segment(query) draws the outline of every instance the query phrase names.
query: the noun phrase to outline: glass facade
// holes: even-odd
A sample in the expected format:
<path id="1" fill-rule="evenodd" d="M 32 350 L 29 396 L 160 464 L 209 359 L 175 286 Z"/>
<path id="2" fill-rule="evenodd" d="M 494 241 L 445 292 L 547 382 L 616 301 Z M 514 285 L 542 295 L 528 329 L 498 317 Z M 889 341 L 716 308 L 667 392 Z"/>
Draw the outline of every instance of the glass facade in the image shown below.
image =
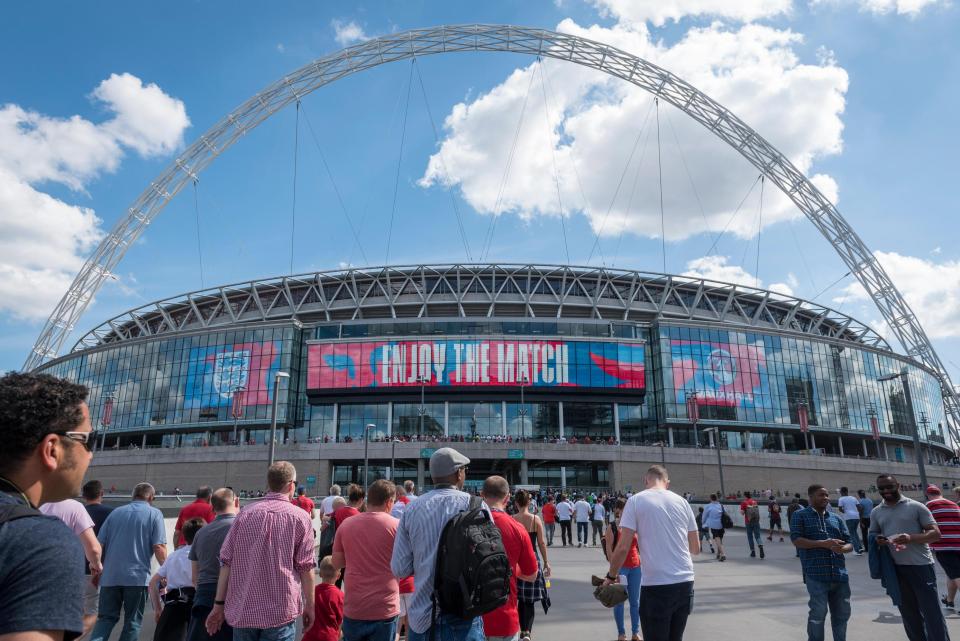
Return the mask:
<path id="1" fill-rule="evenodd" d="M 362 440 L 365 426 L 372 423 L 371 438 L 450 439 L 617 440 L 625 444 L 695 444 L 689 411 L 696 406 L 701 447 L 713 441 L 703 427 L 719 427 L 723 444 L 733 449 L 798 451 L 809 448 L 798 428 L 804 405 L 817 448 L 832 453 L 873 456 L 878 449 L 871 439 L 874 427 L 881 436 L 911 436 L 910 403 L 923 440 L 940 446 L 948 443 L 938 378 L 898 356 L 856 345 L 796 336 L 665 324 L 652 325 L 587 321 L 466 320 L 462 321 L 347 322 L 305 327 L 282 325 L 147 339 L 68 355 L 44 367 L 44 371 L 82 383 L 90 389 L 89 403 L 94 424 L 108 427 L 108 446 L 171 447 L 215 445 L 232 442 L 235 425 L 238 439 L 259 444 L 268 442 L 272 404 L 277 397 L 278 439 L 299 443 Z M 428 334 L 472 337 L 515 335 L 524 339 L 578 338 L 591 348 L 591 367 L 610 367 L 606 346 L 642 345 L 642 359 L 632 374 L 642 385 L 580 389 L 567 385 L 520 387 L 450 386 L 447 390 L 428 386 L 422 418 L 420 385 L 384 393 L 376 389 L 323 390 L 307 386 L 308 341 L 386 336 L 416 339 Z M 545 485 L 560 481 L 558 465 L 529 473 L 543 476 Z M 898 377 L 882 383 L 877 378 L 898 374 L 905 366 L 909 381 L 909 399 Z"/>

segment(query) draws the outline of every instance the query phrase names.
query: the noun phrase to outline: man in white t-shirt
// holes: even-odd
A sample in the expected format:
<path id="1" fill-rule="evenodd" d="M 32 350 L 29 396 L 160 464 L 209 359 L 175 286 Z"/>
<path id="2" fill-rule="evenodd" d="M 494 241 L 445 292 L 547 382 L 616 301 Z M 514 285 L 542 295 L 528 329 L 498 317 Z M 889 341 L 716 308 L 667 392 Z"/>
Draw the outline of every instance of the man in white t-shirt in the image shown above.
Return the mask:
<path id="1" fill-rule="evenodd" d="M 333 503 L 341 494 L 341 489 L 339 485 L 335 484 L 329 488 L 330 495 L 324 498 L 321 503 L 322 511 L 321 517 L 330 517 L 334 511 L 333 507 Z"/>
<path id="2" fill-rule="evenodd" d="M 838 501 L 839 508 L 842 513 L 842 517 L 846 524 L 851 536 L 851 541 L 854 546 L 855 552 L 858 557 L 863 555 L 864 547 L 858 536 L 858 528 L 860 521 L 859 501 L 856 497 L 850 496 L 847 487 L 840 487 L 840 497 Z"/>
<path id="3" fill-rule="evenodd" d="M 592 522 L 592 545 L 596 548 L 598 538 L 602 538 L 606 515 L 605 509 L 603 503 L 604 496 L 597 499 L 593 507 Z"/>
<path id="4" fill-rule="evenodd" d="M 578 548 L 588 544 L 588 538 L 591 515 L 591 506 L 582 496 L 578 496 L 574 505 L 574 509 L 577 526 L 577 538 Z"/>
<path id="5" fill-rule="evenodd" d="M 632 545 L 633 535 L 637 535 L 639 551 L 643 569 L 641 581 L 640 620 L 643 637 L 649 641 L 667 640 L 674 641 L 682 639 L 684 628 L 692 607 L 694 578 L 692 556 L 700 552 L 698 529 L 695 517 L 689 503 L 669 489 L 669 477 L 664 466 L 654 465 L 647 470 L 645 477 L 646 490 L 630 497 L 621 515 L 619 542 L 610 558 L 610 564 L 604 585 L 617 582 L 620 570 Z"/>
<path id="6" fill-rule="evenodd" d="M 572 528 L 572 519 L 574 510 L 574 506 L 567 500 L 565 496 L 561 494 L 558 499 L 556 506 L 557 520 L 560 524 L 562 541 L 564 547 L 573 543 Z"/>

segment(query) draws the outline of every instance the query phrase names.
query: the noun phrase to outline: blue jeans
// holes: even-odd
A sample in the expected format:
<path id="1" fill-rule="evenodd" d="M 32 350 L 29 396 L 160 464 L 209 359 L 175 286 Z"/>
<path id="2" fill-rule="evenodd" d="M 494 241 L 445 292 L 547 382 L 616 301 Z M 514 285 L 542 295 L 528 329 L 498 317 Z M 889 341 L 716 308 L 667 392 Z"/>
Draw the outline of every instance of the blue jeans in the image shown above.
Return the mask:
<path id="1" fill-rule="evenodd" d="M 590 525 L 588 521 L 583 522 L 577 521 L 577 542 L 587 546 L 588 542 L 588 538 L 589 530 Z"/>
<path id="2" fill-rule="evenodd" d="M 860 518 L 855 519 L 845 520 L 851 539 L 851 540 L 856 552 L 863 552 L 864 547 L 860 540 L 858 533 L 858 528 L 860 524 Z"/>
<path id="3" fill-rule="evenodd" d="M 118 641 L 138 641 L 147 595 L 147 588 L 143 586 L 102 586 L 100 590 L 98 619 L 91 633 L 90 641 L 108 641 L 113 630 L 120 617 L 122 608 L 124 619 Z"/>
<path id="4" fill-rule="evenodd" d="M 545 537 L 548 545 L 552 545 L 556 527 L 556 523 L 545 523 Z"/>
<path id="5" fill-rule="evenodd" d="M 408 641 L 485 641 L 482 617 L 476 617 L 471 620 L 465 620 L 455 616 L 446 614 L 441 614 L 437 621 L 433 623 L 433 638 L 429 628 L 423 633 L 416 632 L 411 629 L 408 633 Z"/>
<path id="6" fill-rule="evenodd" d="M 280 626 L 265 629 L 253 628 L 233 628 L 233 641 L 293 641 L 295 637 L 296 627 L 296 620 Z"/>
<path id="7" fill-rule="evenodd" d="M 641 576 L 642 576 L 641 567 L 639 566 L 635 568 L 621 568 L 619 574 L 626 577 L 626 583 L 628 591 L 628 601 L 630 605 L 631 629 L 631 635 L 638 635 L 640 631 L 639 610 Z M 624 616 L 624 605 L 621 603 L 613 607 L 613 612 L 619 635 L 625 635 Z"/>
<path id="8" fill-rule="evenodd" d="M 825 641 L 825 621 L 829 609 L 833 637 L 833 641 L 845 641 L 847 625 L 851 612 L 850 597 L 851 593 L 848 582 L 828 582 L 812 580 L 807 578 L 806 585 L 809 596 L 809 609 L 807 629 L 808 641 Z"/>
<path id="9" fill-rule="evenodd" d="M 761 531 L 760 524 L 756 523 L 757 524 L 746 524 L 746 531 L 747 539 L 751 552 L 755 551 L 754 539 L 757 545 L 762 547 Z"/>
<path id="10" fill-rule="evenodd" d="M 344 641 L 394 641 L 398 617 L 382 620 L 360 620 L 344 617 L 342 627 Z"/>

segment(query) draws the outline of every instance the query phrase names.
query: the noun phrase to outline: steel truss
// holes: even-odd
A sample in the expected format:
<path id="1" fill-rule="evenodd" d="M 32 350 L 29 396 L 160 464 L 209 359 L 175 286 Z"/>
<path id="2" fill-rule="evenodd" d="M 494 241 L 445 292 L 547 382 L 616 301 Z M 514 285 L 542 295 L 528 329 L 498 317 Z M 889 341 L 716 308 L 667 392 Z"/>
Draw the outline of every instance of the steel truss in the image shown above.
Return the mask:
<path id="1" fill-rule="evenodd" d="M 341 78 L 391 62 L 441 53 L 491 51 L 526 54 L 563 60 L 601 71 L 636 85 L 686 113 L 732 147 L 779 187 L 821 232 L 870 295 L 907 354 L 938 372 L 953 441 L 960 445 L 960 399 L 943 364 L 916 317 L 879 262 L 832 203 L 780 152 L 728 109 L 672 73 L 624 51 L 574 35 L 508 25 L 456 25 L 413 30 L 378 38 L 339 51 L 302 66 L 257 94 L 208 130 L 147 187 L 88 259 L 46 323 L 23 367 L 30 370 L 56 356 L 91 300 L 129 248 L 166 204 L 222 153 L 270 116 L 314 91 Z"/>
<path id="2" fill-rule="evenodd" d="M 496 318 L 585 319 L 655 322 L 663 319 L 722 325 L 726 328 L 800 334 L 892 351 L 887 343 L 872 328 L 834 310 L 769 291 L 689 277 L 592 267 L 482 264 L 456 264 L 377 267 L 305 274 L 222 286 L 150 303 L 112 318 L 83 336 L 73 348 L 75 352 L 134 340 L 219 328 L 234 328 L 242 324 L 297 320 L 305 323 L 370 319 L 468 318 Z"/>

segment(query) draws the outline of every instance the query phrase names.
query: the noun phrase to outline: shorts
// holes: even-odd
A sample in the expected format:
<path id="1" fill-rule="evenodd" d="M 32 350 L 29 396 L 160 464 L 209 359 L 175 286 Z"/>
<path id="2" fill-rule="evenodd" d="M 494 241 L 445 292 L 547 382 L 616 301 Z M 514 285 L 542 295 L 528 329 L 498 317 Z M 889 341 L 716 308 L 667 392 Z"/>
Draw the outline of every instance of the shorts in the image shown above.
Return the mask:
<path id="1" fill-rule="evenodd" d="M 954 580 L 960 578 L 960 552 L 956 551 L 935 551 L 935 556 L 949 579 Z"/>
<path id="2" fill-rule="evenodd" d="M 399 595 L 400 618 L 407 616 L 408 609 L 414 593 L 405 593 Z"/>
<path id="3" fill-rule="evenodd" d="M 722 540 L 725 533 L 725 529 L 721 528 L 722 529 L 716 529 L 710 528 L 710 532 L 714 539 L 718 539 Z"/>
<path id="4" fill-rule="evenodd" d="M 778 514 L 776 517 L 772 516 L 770 518 L 770 529 L 782 529 L 781 517 Z"/>
<path id="5" fill-rule="evenodd" d="M 91 584 L 89 575 L 86 575 L 84 583 L 83 606 L 83 616 L 94 616 L 98 614 L 99 598 L 100 588 Z"/>

